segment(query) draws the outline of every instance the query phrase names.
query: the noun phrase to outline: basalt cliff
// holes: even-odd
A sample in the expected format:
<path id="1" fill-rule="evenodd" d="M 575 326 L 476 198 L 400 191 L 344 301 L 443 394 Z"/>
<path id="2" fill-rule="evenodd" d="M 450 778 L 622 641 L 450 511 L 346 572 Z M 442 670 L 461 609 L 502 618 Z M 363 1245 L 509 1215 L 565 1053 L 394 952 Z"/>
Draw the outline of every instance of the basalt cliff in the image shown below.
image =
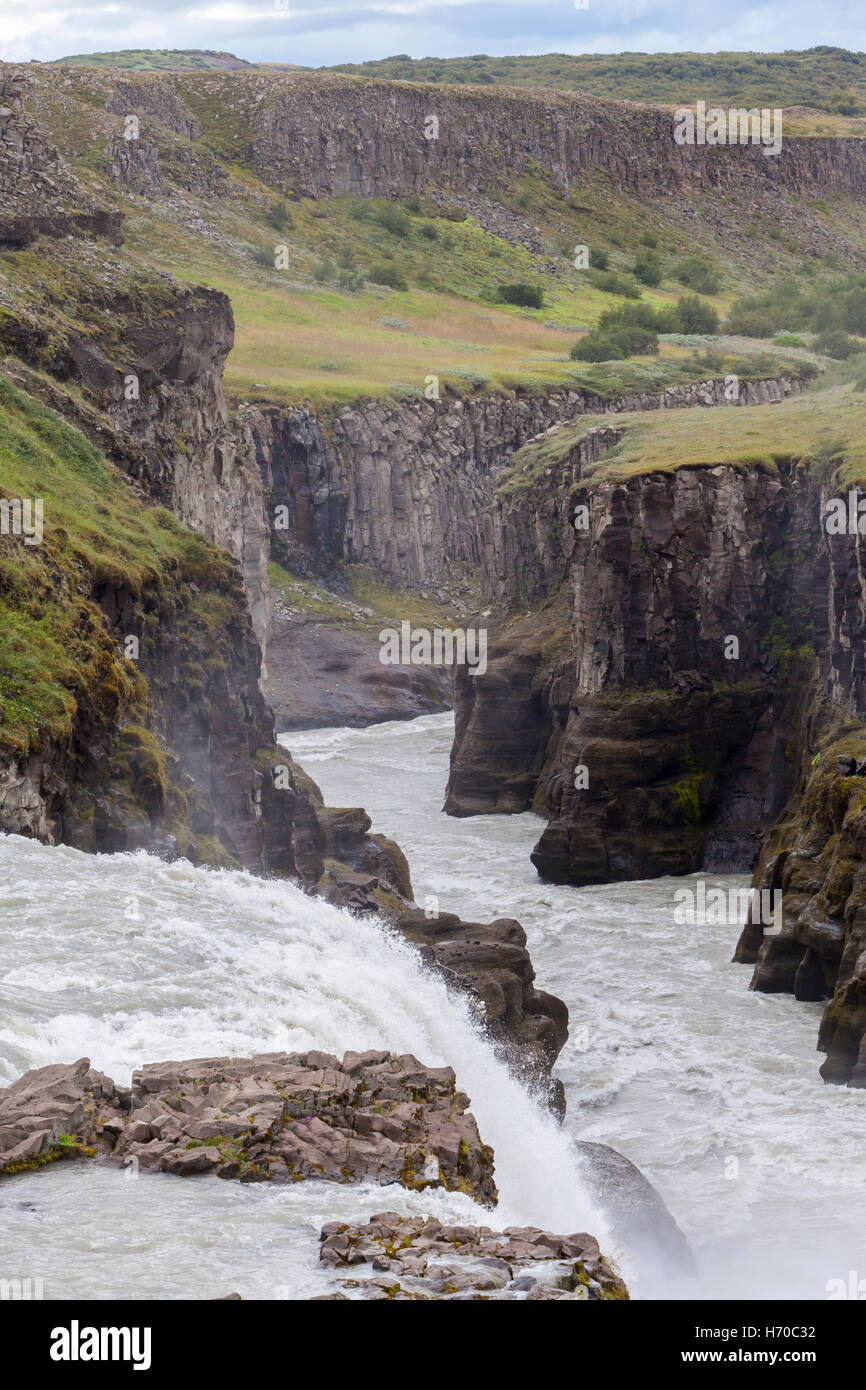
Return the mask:
<path id="1" fill-rule="evenodd" d="M 275 740 L 274 716 L 261 687 L 274 599 L 268 579 L 274 509 L 288 499 L 295 523 L 292 557 L 303 552 L 315 573 L 334 557 L 339 543 L 314 506 L 305 525 L 304 494 L 319 467 L 317 447 L 341 464 L 340 447 L 326 446 L 316 420 L 297 412 L 278 419 L 259 409 L 230 413 L 223 392 L 223 369 L 235 326 L 228 297 L 211 289 L 186 288 L 133 262 L 123 253 L 121 212 L 97 206 L 27 108 L 28 80 L 19 70 L 0 73 L 0 176 L 11 216 L 0 227 L 12 274 L 0 280 L 0 328 L 4 519 L 0 543 L 0 589 L 5 617 L 0 675 L 3 722 L 0 746 L 0 829 L 98 853 L 142 849 L 165 857 L 286 877 L 352 911 L 385 913 L 453 985 L 475 996 L 491 1035 L 518 1071 L 544 1086 L 567 1033 L 567 1009 L 536 988 L 524 932 L 513 920 L 477 925 L 445 913 L 433 923 L 414 909 L 408 864 L 396 844 L 372 829 L 364 810 L 326 808 L 318 788 Z M 364 556 L 385 565 L 389 519 L 376 517 L 377 495 L 359 481 L 353 496 L 344 476 L 333 481 L 342 498 L 341 524 L 358 516 L 358 539 L 370 532 Z M 27 535 L 19 507 L 37 495 L 44 510 L 44 535 Z M 523 431 L 507 422 L 492 426 L 516 446 L 541 419 L 537 411 Z M 51 262 L 51 280 L 34 280 L 23 258 L 33 254 Z M 300 482 L 291 431 L 310 443 Z M 417 544 L 407 577 L 421 577 Z M 345 439 L 353 439 L 351 416 L 342 420 Z"/>
<path id="2" fill-rule="evenodd" d="M 864 1085 L 860 1048 L 866 1026 L 862 973 L 862 830 L 866 801 L 863 684 L 864 619 L 863 542 L 859 532 L 827 530 L 832 498 L 848 499 L 838 474 L 850 447 L 823 461 L 779 453 L 763 462 L 617 474 L 614 460 L 623 430 L 597 424 L 544 467 L 521 461 L 485 520 L 484 584 L 505 610 L 495 632 L 486 674 L 459 674 L 457 727 L 447 805 L 454 815 L 533 808 L 549 820 L 531 857 L 541 875 L 557 882 L 583 884 L 707 871 L 755 871 L 754 885 L 781 893 L 780 918 L 747 923 L 735 959 L 755 965 L 753 988 L 828 1001 L 820 1036 L 824 1079 Z M 776 384 L 775 398 L 784 412 L 786 386 Z M 521 464 L 535 476 L 521 487 Z"/>
<path id="3" fill-rule="evenodd" d="M 565 1036 L 564 1008 L 536 989 L 519 924 L 430 923 L 414 910 L 406 861 L 360 810 L 332 811 L 274 737 L 310 718 L 293 706 L 300 659 L 329 671 L 315 626 L 306 646 L 276 617 L 268 564 L 339 591 L 353 565 L 400 594 L 439 591 L 467 622 L 490 627 L 487 673 L 456 673 L 457 730 L 446 806 L 455 815 L 534 808 L 549 821 L 532 858 L 543 877 L 574 884 L 757 866 L 757 883 L 784 890 L 782 933 L 746 926 L 738 956 L 756 962 L 755 987 L 830 999 L 822 1033 L 826 1078 L 861 1083 L 860 1041 L 866 1028 L 859 917 L 863 580 L 860 535 L 830 535 L 822 511 L 852 459 L 849 442 L 751 447 L 746 436 L 770 416 L 786 430 L 812 370 L 763 366 L 738 378 L 735 396 L 712 369 L 652 389 L 539 387 L 394 394 L 328 402 L 269 400 L 264 386 L 227 401 L 223 376 L 236 325 L 227 295 L 168 275 L 167 229 L 199 237 L 228 266 L 247 253 L 222 223 L 249 184 L 256 209 L 286 224 L 288 202 L 428 196 L 431 206 L 533 256 L 545 254 L 544 213 L 505 198 L 510 170 L 540 170 L 536 196 L 556 196 L 572 214 L 613 190 L 672 219 L 696 219 L 695 198 L 708 198 L 714 233 L 752 265 L 746 220 L 765 218 L 804 255 L 861 264 L 850 224 L 866 192 L 863 142 L 788 139 L 776 160 L 756 149 L 682 148 L 672 141 L 670 112 L 561 95 L 461 92 L 281 72 L 168 76 L 0 71 L 1 335 L 4 405 L 17 430 L 6 499 L 47 487 L 32 458 L 43 443 L 77 481 L 38 548 L 3 534 L 1 589 L 20 622 L 5 665 L 1 826 L 95 851 L 139 847 L 291 877 L 346 907 L 390 911 L 436 966 L 482 997 L 493 1034 L 549 1066 Z M 680 417 L 706 441 L 702 456 L 678 467 L 676 448 L 616 468 L 632 422 Z M 356 704 L 357 723 L 445 705 L 443 682 L 412 674 L 377 683 L 377 702 Z M 65 665 L 56 631 L 31 691 L 20 653 L 56 593 L 70 637 Z M 158 210 L 144 254 L 124 251 L 124 217 L 139 223 Z M 716 444 L 720 418 L 745 422 L 733 455 Z M 342 722 L 348 703 L 334 697 L 325 721 Z M 823 199 L 837 198 L 846 215 L 826 221 Z"/>

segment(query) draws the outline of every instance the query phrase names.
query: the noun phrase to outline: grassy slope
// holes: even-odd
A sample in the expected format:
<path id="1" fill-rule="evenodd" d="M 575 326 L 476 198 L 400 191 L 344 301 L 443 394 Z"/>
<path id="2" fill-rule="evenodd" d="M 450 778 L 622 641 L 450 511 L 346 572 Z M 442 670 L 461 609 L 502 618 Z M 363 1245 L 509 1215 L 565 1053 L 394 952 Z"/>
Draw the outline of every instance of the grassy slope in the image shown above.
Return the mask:
<path id="1" fill-rule="evenodd" d="M 539 443 L 530 443 L 515 454 L 500 486 L 509 491 L 532 486 L 552 466 L 563 460 L 582 436 L 601 423 L 624 431 L 623 437 L 584 475 L 583 482 L 618 481 L 649 472 L 672 472 L 680 468 L 728 464 L 743 469 L 758 467 L 773 470 L 780 461 L 799 461 L 806 466 L 833 462 L 843 487 L 866 479 L 866 390 L 848 382 L 787 399 L 773 406 L 702 408 L 662 412 L 639 412 L 615 417 L 583 417 L 578 426 L 560 430 L 556 436 Z"/>
<path id="2" fill-rule="evenodd" d="M 558 88 L 581 91 L 607 97 L 663 104 L 688 104 L 701 97 L 708 101 L 748 106 L 809 106 L 832 111 L 845 104 L 862 108 L 854 114 L 866 114 L 866 54 L 823 47 L 769 54 L 748 52 L 682 53 L 555 54 L 499 57 L 483 55 L 452 59 L 394 57 L 357 64 L 334 65 L 333 71 L 394 80 Z"/>
<path id="3" fill-rule="evenodd" d="M 279 234 L 269 228 L 264 213 L 273 190 L 258 188 L 259 203 L 238 201 L 220 206 L 220 240 L 209 241 L 179 228 L 158 208 L 132 204 L 127 231 L 127 248 L 155 269 L 168 269 L 180 281 L 209 284 L 229 294 L 236 316 L 236 346 L 227 363 L 226 388 L 234 400 L 311 401 L 320 408 L 371 396 L 421 394 L 430 373 L 455 390 L 574 386 L 618 392 L 610 370 L 570 362 L 568 352 L 577 335 L 623 298 L 600 290 L 595 272 L 576 271 L 567 253 L 580 243 L 607 248 L 611 269 L 630 275 L 640 237 L 656 227 L 666 277 L 659 288 L 642 291 L 648 303 L 670 304 L 685 290 L 672 276 L 679 259 L 703 249 L 728 281 L 712 301 L 723 315 L 738 291 L 763 281 L 749 268 L 753 258 L 790 271 L 802 265 L 795 248 L 778 241 L 768 251 L 759 228 L 744 228 L 741 263 L 725 267 L 708 228 L 702 239 L 611 195 L 574 206 L 527 176 L 508 196 L 514 207 L 529 201 L 530 228 L 542 221 L 545 245 L 539 252 L 510 244 L 473 220 L 449 221 L 430 207 L 408 215 L 408 233 L 396 236 L 382 227 L 383 200 L 336 199 L 324 204 L 306 200 L 290 204 L 292 225 Z M 688 347 L 669 343 L 656 361 L 628 364 L 614 373 L 623 387 L 660 385 L 702 374 Z M 342 255 L 364 276 L 384 262 L 405 276 L 407 292 L 367 284 L 360 292 L 348 292 L 335 282 L 316 284 L 315 269 L 327 257 L 338 263 Z M 497 303 L 498 286 L 518 279 L 544 286 L 545 303 L 539 311 Z M 282 244 L 288 248 L 288 268 L 279 271 L 262 264 Z M 764 351 L 768 345 L 754 343 L 745 350 Z"/>
<path id="4" fill-rule="evenodd" d="M 683 291 L 673 274 L 683 256 L 701 255 L 722 273 L 722 290 L 712 301 L 722 314 L 737 294 L 763 287 L 774 274 L 814 276 L 821 264 L 804 257 L 810 243 L 832 247 L 839 236 L 861 257 L 866 255 L 866 234 L 859 208 L 832 194 L 807 205 L 810 230 L 802 234 L 796 217 L 780 227 L 772 211 L 755 206 L 746 217 L 718 202 L 710 215 L 684 218 L 671 200 L 638 201 L 600 174 L 591 176 L 567 199 L 537 170 L 509 171 L 490 195 L 491 231 L 461 210 L 405 203 L 406 231 L 388 231 L 382 224 L 385 200 L 287 200 L 284 189 L 268 185 L 238 160 L 250 137 L 241 75 L 213 73 L 168 79 L 202 124 L 203 137 L 186 150 L 222 165 L 231 180 L 225 195 L 213 197 L 174 187 L 171 202 L 123 195 L 109 173 L 103 152 L 113 123 L 104 111 L 105 90 L 96 71 L 71 67 L 60 83 L 40 83 L 40 115 L 96 199 L 122 203 L 127 214 L 125 255 L 186 282 L 208 284 L 227 292 L 236 311 L 236 345 L 227 363 L 226 384 L 231 400 L 309 401 L 322 411 L 364 397 L 421 393 L 430 374 L 455 391 L 577 385 L 617 394 L 624 387 L 661 385 L 703 373 L 689 345 L 665 344 L 659 358 L 599 369 L 572 363 L 567 355 L 577 333 L 622 299 L 601 289 L 596 272 L 574 270 L 574 246 L 585 244 L 607 253 L 611 270 L 629 276 L 643 238 L 656 238 L 665 276 L 659 289 L 642 291 L 649 302 L 667 303 Z M 383 263 L 405 276 L 409 291 L 389 290 L 369 283 L 352 293 L 334 277 L 317 284 L 315 269 L 325 257 L 350 262 L 363 277 Z M 545 305 L 538 311 L 497 303 L 497 287 L 519 279 L 544 286 Z M 268 208 L 285 199 L 292 220 L 282 231 L 268 225 Z M 273 269 L 275 246 L 288 247 L 288 268 Z"/>
<path id="5" fill-rule="evenodd" d="M 77 430 L 0 376 L 0 495 L 10 498 L 43 498 L 44 534 L 41 545 L 29 546 L 14 536 L 0 536 L 0 747 L 23 755 L 70 733 L 81 695 L 98 704 L 100 692 L 107 693 L 106 708 L 117 702 L 140 702 L 146 695 L 134 666 L 122 658 L 92 594 L 104 583 L 123 585 L 136 597 L 146 585 L 159 586 L 170 574 L 176 583 L 196 582 L 202 588 L 232 581 L 231 561 L 200 537 L 184 528 L 170 513 L 142 504 L 125 479 Z M 224 616 L 207 610 L 220 597 L 212 591 L 199 595 L 202 620 Z"/>
<path id="6" fill-rule="evenodd" d="M 152 50 L 142 49 L 71 55 L 53 61 L 54 65 L 112 67 L 124 70 L 145 71 L 217 71 L 242 69 L 252 65 L 230 53 L 202 50 Z"/>

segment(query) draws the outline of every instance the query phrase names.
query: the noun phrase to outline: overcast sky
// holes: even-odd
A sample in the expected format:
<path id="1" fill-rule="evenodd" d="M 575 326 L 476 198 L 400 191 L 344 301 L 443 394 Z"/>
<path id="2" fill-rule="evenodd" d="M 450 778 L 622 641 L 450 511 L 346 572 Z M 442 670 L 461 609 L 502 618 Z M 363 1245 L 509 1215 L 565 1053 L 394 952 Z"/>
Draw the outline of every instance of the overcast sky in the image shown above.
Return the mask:
<path id="1" fill-rule="evenodd" d="M 777 50 L 831 44 L 856 49 L 863 47 L 864 0 L 708 0 L 589 0 L 587 9 L 577 9 L 571 0 L 380 0 L 95 0 L 0 0 L 0 57 L 18 61 L 125 48 L 205 48 L 230 51 L 252 61 L 281 61 L 316 66 L 409 53 L 412 57 L 465 55 L 475 53 L 509 54 L 559 52 Z"/>

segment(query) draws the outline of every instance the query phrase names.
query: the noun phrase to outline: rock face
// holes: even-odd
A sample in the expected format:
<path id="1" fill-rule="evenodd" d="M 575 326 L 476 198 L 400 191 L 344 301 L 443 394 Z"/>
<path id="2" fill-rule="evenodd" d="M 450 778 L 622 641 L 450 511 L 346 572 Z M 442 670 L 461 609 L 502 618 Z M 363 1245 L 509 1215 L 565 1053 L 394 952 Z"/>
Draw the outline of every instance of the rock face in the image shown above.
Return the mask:
<path id="1" fill-rule="evenodd" d="M 269 182 L 303 196 L 407 196 L 437 185 L 457 199 L 482 195 L 513 168 L 539 167 L 566 193 L 598 172 L 644 197 L 688 195 L 697 190 L 719 188 L 758 200 L 817 189 L 862 190 L 866 184 L 866 165 L 858 139 L 785 138 L 779 156 L 765 159 L 760 149 L 676 145 L 672 112 L 563 92 L 533 92 L 484 87 L 460 89 L 304 72 L 246 72 L 239 74 L 121 74 L 103 71 L 86 74 L 93 102 L 142 117 L 142 137 L 153 141 L 158 151 L 157 173 L 178 164 L 186 179 L 206 178 L 212 172 L 206 161 L 201 168 L 171 135 L 187 142 L 196 136 L 196 116 L 218 108 L 222 127 L 205 132 L 219 150 L 239 155 Z M 125 178 L 128 168 L 120 163 L 115 176 Z M 159 192 L 161 181 L 146 185 Z"/>
<path id="2" fill-rule="evenodd" d="M 562 1236 L 532 1227 L 509 1227 L 499 1234 L 486 1226 L 446 1225 L 434 1218 L 404 1218 L 393 1212 L 382 1212 L 360 1227 L 334 1221 L 321 1228 L 320 1261 L 342 1275 L 342 1288 L 352 1291 L 324 1297 L 403 1301 L 513 1299 L 533 1301 L 566 1300 L 608 1301 L 629 1299 L 627 1287 L 601 1254 L 596 1240 L 585 1232 Z"/>
<path id="3" fill-rule="evenodd" d="M 735 958 L 755 965 L 753 988 L 828 1002 L 819 1038 L 825 1080 L 866 1085 L 866 989 L 862 961 L 864 820 L 866 603 L 864 537 L 828 534 L 823 522 L 829 498 L 845 491 L 832 475 L 781 459 L 774 470 L 707 467 L 589 482 L 584 473 L 617 439 L 616 426 L 597 428 L 535 484 L 500 492 L 486 524 L 483 558 L 487 590 L 512 611 L 494 630 L 484 676 L 457 678 L 457 729 L 447 806 L 454 815 L 533 808 L 550 818 L 532 857 L 543 878 L 581 884 L 708 870 L 752 870 L 756 889 L 782 894 L 779 921 L 747 923 Z M 588 530 L 574 531 L 574 507 L 588 506 Z M 736 660 L 726 658 L 730 637 L 737 637 Z"/>
<path id="4" fill-rule="evenodd" d="M 514 919 L 499 919 L 489 924 L 467 923 L 450 913 L 440 913 L 432 919 L 419 909 L 397 914 L 393 922 L 400 932 L 420 948 L 424 961 L 479 1001 L 487 1032 L 505 1053 L 511 1068 L 534 1088 L 541 1088 L 550 1107 L 564 1114 L 564 1100 L 560 1083 L 550 1081 L 550 1069 L 568 1037 L 568 1009 L 562 1001 L 534 987 L 535 975 L 526 946 L 526 933 Z"/>
<path id="5" fill-rule="evenodd" d="M 599 429 L 577 445 L 556 481 L 503 499 L 490 530 L 488 581 L 500 596 L 546 603 L 542 612 L 504 624 L 489 647 L 488 671 L 475 677 L 458 674 L 457 731 L 446 808 L 456 814 L 535 807 L 551 820 L 532 858 L 545 878 L 579 884 L 693 871 L 702 865 L 752 867 L 754 837 L 769 826 L 791 788 L 770 708 L 779 664 L 767 639 L 772 616 L 786 599 L 772 560 L 790 526 L 790 495 L 782 479 L 760 471 L 744 475 L 731 468 L 684 470 L 582 487 L 583 470 L 617 439 L 616 430 Z M 750 789 L 734 773 L 749 760 L 760 759 L 767 781 Z M 577 533 L 570 523 L 575 505 L 589 507 L 589 528 Z M 726 658 L 726 637 L 738 638 L 737 660 Z M 498 728 L 508 730 L 502 748 L 496 745 Z M 528 525 L 538 496 L 538 525 Z"/>
<path id="6" fill-rule="evenodd" d="M 103 236 L 116 244 L 120 239 L 121 213 L 94 207 L 82 194 L 74 177 L 42 126 L 25 108 L 28 95 L 32 90 L 32 80 L 24 70 L 0 64 L 0 248 L 18 249 L 29 244 L 39 235 Z"/>
<path id="7" fill-rule="evenodd" d="M 211 1058 L 148 1065 L 133 1074 L 131 1089 L 118 1088 L 84 1059 L 71 1066 L 56 1065 L 29 1072 L 0 1093 L 0 1172 L 13 1173 L 64 1157 L 97 1154 L 111 1163 L 182 1175 L 205 1173 L 247 1181 L 298 1181 L 308 1177 L 340 1182 L 398 1183 L 416 1190 L 439 1187 L 463 1191 L 485 1204 L 496 1203 L 492 1150 L 483 1144 L 450 1068 L 427 1068 L 409 1054 L 398 1057 L 386 1052 L 346 1053 L 342 1060 L 324 1052 L 262 1054 L 251 1059 Z"/>
<path id="8" fill-rule="evenodd" d="M 612 1235 L 630 1254 L 645 1258 L 656 1269 L 661 1262 L 672 1274 L 688 1274 L 694 1271 L 694 1261 L 689 1245 L 660 1195 L 646 1177 L 630 1160 L 607 1145 L 579 1140 L 574 1145 L 585 1165 L 585 1182 L 608 1222 Z"/>
<path id="9" fill-rule="evenodd" d="M 244 433 L 251 435 L 263 476 L 269 517 L 282 507 L 288 523 L 272 532 L 272 555 L 293 572 L 327 575 L 342 563 L 367 565 L 391 583 L 415 586 L 451 578 L 456 570 L 475 575 L 481 565 L 492 598 L 505 596 L 492 577 L 512 560 L 503 550 L 502 527 L 497 514 L 496 479 L 515 451 L 534 436 L 585 415 L 724 404 L 724 382 L 712 381 L 675 386 L 661 392 L 631 392 L 610 400 L 586 391 L 553 391 L 543 394 L 479 395 L 438 401 L 370 402 L 344 408 L 326 426 L 311 410 L 246 408 L 241 413 Z M 740 405 L 779 400 L 801 389 L 798 381 L 742 382 Z M 531 546 L 531 528 L 524 539 Z"/>

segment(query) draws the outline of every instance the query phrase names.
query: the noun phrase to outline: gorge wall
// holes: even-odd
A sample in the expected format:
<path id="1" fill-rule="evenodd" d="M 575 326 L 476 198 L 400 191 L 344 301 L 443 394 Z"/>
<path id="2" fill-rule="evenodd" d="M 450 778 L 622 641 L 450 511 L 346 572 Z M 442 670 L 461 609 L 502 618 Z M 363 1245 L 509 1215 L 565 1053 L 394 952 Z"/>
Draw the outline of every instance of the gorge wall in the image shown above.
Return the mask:
<path id="1" fill-rule="evenodd" d="M 227 156 L 250 165 L 269 182 L 299 196 L 407 196 L 438 187 L 456 197 L 482 195 L 508 177 L 509 171 L 533 168 L 549 176 L 563 194 L 599 172 L 640 195 L 669 197 L 705 188 L 722 189 L 739 199 L 773 197 L 778 190 L 800 193 L 817 188 L 862 192 L 866 185 L 866 157 L 860 140 L 785 137 L 780 156 L 766 158 L 758 147 L 680 146 L 673 139 L 673 112 L 564 92 L 430 86 L 306 72 L 175 74 L 113 72 L 103 69 L 77 69 L 75 79 L 92 101 L 117 114 L 140 113 L 147 128 L 133 147 L 110 134 L 116 175 L 137 188 L 159 195 L 167 182 L 216 188 L 227 178 L 221 163 Z"/>
<path id="2" fill-rule="evenodd" d="M 864 537 L 829 534 L 823 523 L 827 501 L 839 491 L 832 468 L 806 468 L 793 459 L 763 468 L 699 467 L 610 479 L 590 475 L 620 435 L 614 423 L 593 430 L 525 487 L 503 486 L 485 523 L 484 570 L 488 592 L 511 610 L 495 627 L 486 674 L 457 679 L 457 728 L 446 809 L 457 815 L 534 808 L 549 820 L 531 858 L 544 878 L 577 885 L 691 872 L 755 870 L 755 886 L 781 891 L 781 913 L 773 931 L 750 917 L 736 959 L 755 964 L 753 988 L 828 1001 L 818 1045 L 829 1054 L 821 1070 L 826 1080 L 866 1085 L 866 970 L 863 855 L 866 806 Z M 575 507 L 588 508 L 588 528 L 574 529 Z"/>

